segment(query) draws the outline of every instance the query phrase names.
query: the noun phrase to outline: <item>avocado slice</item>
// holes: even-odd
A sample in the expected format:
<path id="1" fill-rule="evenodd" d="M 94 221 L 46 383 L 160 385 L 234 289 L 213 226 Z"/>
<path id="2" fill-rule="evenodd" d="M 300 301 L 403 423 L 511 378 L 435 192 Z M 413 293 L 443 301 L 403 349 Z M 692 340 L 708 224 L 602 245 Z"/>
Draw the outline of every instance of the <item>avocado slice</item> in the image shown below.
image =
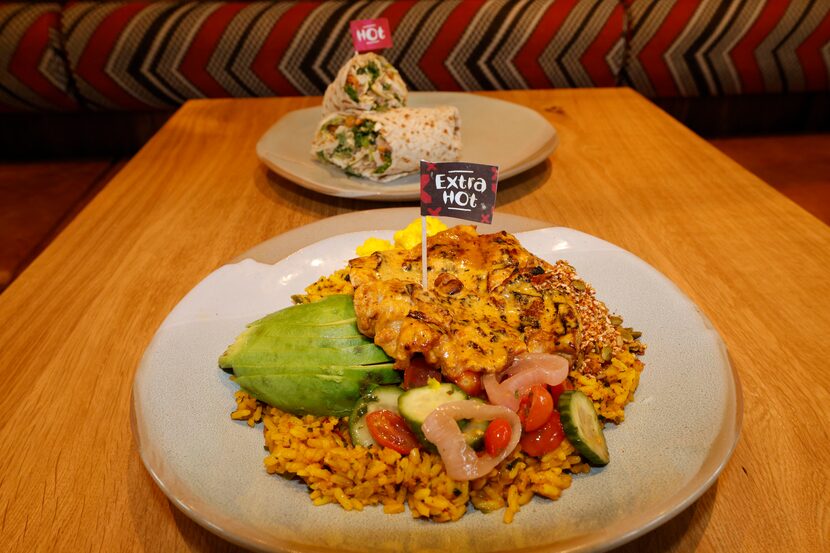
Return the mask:
<path id="1" fill-rule="evenodd" d="M 342 338 L 362 336 L 357 327 L 355 320 L 347 320 L 349 319 L 320 325 L 301 324 L 285 323 L 281 321 L 272 322 L 266 325 L 258 325 L 254 327 L 252 334 L 265 337 L 284 336 L 290 336 L 299 338 L 304 337 L 315 337 Z"/>
<path id="2" fill-rule="evenodd" d="M 295 414 L 305 414 L 347 416 L 359 397 L 370 387 L 380 384 L 395 384 L 401 381 L 400 372 L 396 371 L 389 356 L 369 338 L 361 334 L 357 328 L 352 296 L 338 295 L 326 298 L 318 302 L 290 307 L 264 317 L 250 324 L 225 351 L 219 359 L 219 367 L 233 372 L 238 385 L 255 397 L 269 404 Z"/>
<path id="3" fill-rule="evenodd" d="M 385 382 L 376 382 L 369 379 L 327 374 L 277 374 L 275 375 L 258 375 L 237 377 L 236 382 L 243 389 L 261 401 L 288 412 L 299 415 L 308 414 L 319 416 L 346 416 L 350 414 L 356 402 L 367 389 L 376 384 Z"/>
<path id="4" fill-rule="evenodd" d="M 273 365 L 239 364 L 234 367 L 234 375 L 238 377 L 293 374 L 308 375 L 316 374 L 342 376 L 367 379 L 373 382 L 400 382 L 400 372 L 394 369 L 394 364 L 390 362 L 368 365 L 339 365 L 333 364 L 323 365 L 307 362 L 303 364 L 285 365 L 275 369 Z"/>
<path id="5" fill-rule="evenodd" d="M 291 306 L 265 316 L 248 326 L 272 325 L 276 323 L 296 325 L 306 324 L 315 326 L 329 324 L 338 324 L 355 320 L 356 316 L 353 304 L 352 296 L 343 294 L 329 296 L 316 302 Z"/>
<path id="6" fill-rule="evenodd" d="M 219 359 L 219 366 L 224 369 L 231 369 L 237 360 L 242 361 L 238 356 L 244 352 L 259 356 L 261 351 L 288 352 L 320 347 L 341 349 L 367 344 L 373 344 L 372 340 L 361 334 L 357 327 L 352 298 L 348 295 L 334 295 L 314 303 L 292 306 L 268 315 L 248 325 L 246 329 L 226 350 Z M 376 361 L 374 357 L 363 361 L 370 363 L 389 360 L 385 357 Z M 344 363 L 356 362 L 354 357 Z M 368 354 L 373 348 L 366 348 Z M 361 354 L 357 351 L 349 353 Z"/>
<path id="7" fill-rule="evenodd" d="M 278 325 L 273 327 L 248 327 L 226 350 L 220 357 L 219 362 L 221 368 L 229 368 L 233 366 L 234 359 L 242 352 L 263 349 L 277 350 L 302 347 L 310 344 L 314 347 L 325 347 L 340 348 L 366 344 L 373 344 L 373 342 L 358 332 L 356 326 L 352 329 L 345 326 L 306 327 L 307 331 L 296 327 Z"/>
<path id="8" fill-rule="evenodd" d="M 367 365 L 391 361 L 382 349 L 371 343 L 341 348 L 333 347 L 320 347 L 315 344 L 309 344 L 304 350 L 299 343 L 295 343 L 291 346 L 284 348 L 274 347 L 270 348 L 265 344 L 260 344 L 237 353 L 232 359 L 231 365 L 235 368 L 242 365 L 272 366 L 276 372 L 283 366 L 305 365 L 310 363 L 320 365 L 350 365 L 354 364 Z"/>

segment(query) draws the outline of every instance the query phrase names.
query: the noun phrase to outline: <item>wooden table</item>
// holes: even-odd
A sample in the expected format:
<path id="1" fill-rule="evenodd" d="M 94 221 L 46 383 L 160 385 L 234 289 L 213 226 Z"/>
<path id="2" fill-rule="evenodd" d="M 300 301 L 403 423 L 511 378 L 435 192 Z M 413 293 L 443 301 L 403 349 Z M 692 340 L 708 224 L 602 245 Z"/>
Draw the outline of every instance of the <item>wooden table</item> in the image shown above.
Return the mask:
<path id="1" fill-rule="evenodd" d="M 4 366 L 0 408 L 0 550 L 56 549 L 71 551 L 154 551 L 234 549 L 191 521 L 170 504 L 140 463 L 129 422 L 131 383 L 142 353 L 164 317 L 187 291 L 218 266 L 264 240 L 304 224 L 337 214 L 389 205 L 320 196 L 270 174 L 256 159 L 254 145 L 266 128 L 288 111 L 318 104 L 319 98 L 192 101 L 184 106 L 0 298 L 0 366 Z M 830 536 L 828 489 L 830 398 L 830 229 L 629 89 L 500 92 L 488 94 L 535 108 L 557 127 L 561 142 L 550 162 L 502 184 L 497 211 L 521 215 L 585 231 L 631 251 L 667 275 L 700 306 L 724 338 L 743 387 L 744 415 L 741 441 L 717 483 L 691 507 L 666 524 L 627 546 L 632 552 L 646 548 L 713 551 L 826 550 Z"/>

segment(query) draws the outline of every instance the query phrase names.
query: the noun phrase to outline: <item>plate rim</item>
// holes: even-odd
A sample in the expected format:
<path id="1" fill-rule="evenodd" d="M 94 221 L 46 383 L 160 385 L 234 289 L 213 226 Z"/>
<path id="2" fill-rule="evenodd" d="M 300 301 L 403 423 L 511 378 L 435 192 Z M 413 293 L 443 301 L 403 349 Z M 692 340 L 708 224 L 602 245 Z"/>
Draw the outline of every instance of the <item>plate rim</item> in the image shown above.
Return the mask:
<path id="1" fill-rule="evenodd" d="M 266 138 L 294 118 L 298 117 L 303 113 L 319 110 L 321 106 L 313 106 L 287 112 L 270 126 L 259 138 L 255 148 L 258 159 L 271 171 L 297 185 L 312 191 L 334 197 L 388 202 L 395 201 L 413 201 L 419 199 L 419 187 L 417 183 L 408 184 L 404 186 L 396 186 L 395 180 L 389 183 L 379 183 L 362 178 L 358 180 L 370 187 L 364 190 L 358 188 L 350 189 L 340 187 L 335 184 L 308 179 L 291 171 L 274 161 L 273 154 L 269 155 L 265 145 Z M 506 180 L 522 173 L 546 161 L 558 148 L 559 138 L 556 128 L 536 110 L 507 100 L 466 92 L 423 91 L 417 92 L 412 91 L 409 97 L 417 99 L 441 96 L 472 98 L 487 104 L 508 104 L 513 110 L 525 112 L 549 128 L 551 134 L 546 141 L 539 143 L 538 148 L 506 170 L 500 170 L 500 180 Z"/>
<path id="2" fill-rule="evenodd" d="M 666 280 L 685 301 L 696 310 L 703 323 L 713 334 L 724 362 L 728 386 L 725 395 L 731 400 L 724 410 L 718 433 L 712 441 L 710 450 L 697 473 L 678 491 L 657 504 L 646 513 L 626 519 L 624 523 L 617 522 L 601 531 L 587 535 L 577 536 L 559 544 L 566 551 L 604 551 L 627 543 L 650 532 L 669 521 L 693 504 L 715 483 L 732 456 L 739 440 L 743 421 L 743 396 L 739 378 L 724 341 L 709 319 L 675 283 L 655 268 L 634 254 L 612 244 L 615 248 L 631 256 Z M 268 263 L 274 263 L 303 248 L 331 237 L 356 231 L 398 229 L 415 208 L 399 207 L 351 212 L 319 220 L 293 229 L 264 241 L 234 258 L 223 266 L 247 259 Z M 215 535 L 234 544 L 257 550 L 272 551 L 275 544 L 256 540 L 246 535 L 241 535 L 206 518 L 197 508 L 179 498 L 158 473 L 142 444 L 140 425 L 137 414 L 139 408 L 137 388 L 146 357 L 155 340 L 155 333 L 137 367 L 131 390 L 130 423 L 141 460 L 149 474 L 171 503 L 192 520 Z M 503 225 L 509 232 L 521 232 L 546 228 L 564 228 L 546 222 L 512 214 L 508 214 Z M 277 250 L 278 259 L 274 261 L 262 261 L 267 254 L 268 247 L 277 244 L 280 238 L 287 235 L 291 247 L 301 245 L 288 253 Z M 278 545 L 281 551 L 313 551 L 320 547 L 285 542 Z M 528 551 L 549 550 L 549 545 L 529 546 Z M 367 228 L 366 211 L 372 212 L 375 218 Z M 512 230 L 514 224 L 523 230 Z M 314 234 L 313 228 L 324 234 Z M 604 242 L 601 238 L 587 235 Z M 164 326 L 162 322 L 156 332 Z"/>

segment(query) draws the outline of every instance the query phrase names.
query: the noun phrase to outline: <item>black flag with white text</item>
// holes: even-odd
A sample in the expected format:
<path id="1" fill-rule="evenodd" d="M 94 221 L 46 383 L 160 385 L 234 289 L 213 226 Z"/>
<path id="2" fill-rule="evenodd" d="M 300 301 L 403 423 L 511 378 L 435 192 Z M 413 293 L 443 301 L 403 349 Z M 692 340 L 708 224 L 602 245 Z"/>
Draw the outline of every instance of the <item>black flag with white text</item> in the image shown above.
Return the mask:
<path id="1" fill-rule="evenodd" d="M 420 161 L 421 215 L 442 216 L 454 217 L 485 224 L 491 224 L 496 200 L 498 180 L 498 166 L 461 162 L 446 162 L 434 163 L 427 161 Z"/>

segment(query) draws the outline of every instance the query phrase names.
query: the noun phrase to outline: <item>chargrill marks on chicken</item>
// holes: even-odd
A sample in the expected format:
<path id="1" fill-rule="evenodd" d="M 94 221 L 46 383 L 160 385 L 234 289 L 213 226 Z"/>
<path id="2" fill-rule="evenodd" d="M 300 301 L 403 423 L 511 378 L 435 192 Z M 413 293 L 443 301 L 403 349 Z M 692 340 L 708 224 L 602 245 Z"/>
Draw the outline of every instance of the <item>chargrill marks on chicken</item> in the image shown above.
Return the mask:
<path id="1" fill-rule="evenodd" d="M 596 349 L 598 343 L 617 344 L 620 335 L 610 322 L 606 306 L 594 298 L 594 291 L 577 277 L 573 267 L 561 260 L 552 265 L 530 253 L 511 235 L 504 232 L 480 235 L 473 226 L 457 226 L 427 239 L 429 288 L 425 291 L 420 284 L 421 272 L 420 246 L 409 250 L 398 249 L 380 252 L 350 261 L 350 280 L 355 288 L 354 303 L 360 329 L 395 359 L 398 368 L 406 368 L 413 356 L 422 355 L 429 364 L 438 367 L 449 380 L 456 381 L 464 374 L 498 372 L 508 367 L 516 356 L 524 352 L 564 352 L 579 360 L 586 348 Z"/>

